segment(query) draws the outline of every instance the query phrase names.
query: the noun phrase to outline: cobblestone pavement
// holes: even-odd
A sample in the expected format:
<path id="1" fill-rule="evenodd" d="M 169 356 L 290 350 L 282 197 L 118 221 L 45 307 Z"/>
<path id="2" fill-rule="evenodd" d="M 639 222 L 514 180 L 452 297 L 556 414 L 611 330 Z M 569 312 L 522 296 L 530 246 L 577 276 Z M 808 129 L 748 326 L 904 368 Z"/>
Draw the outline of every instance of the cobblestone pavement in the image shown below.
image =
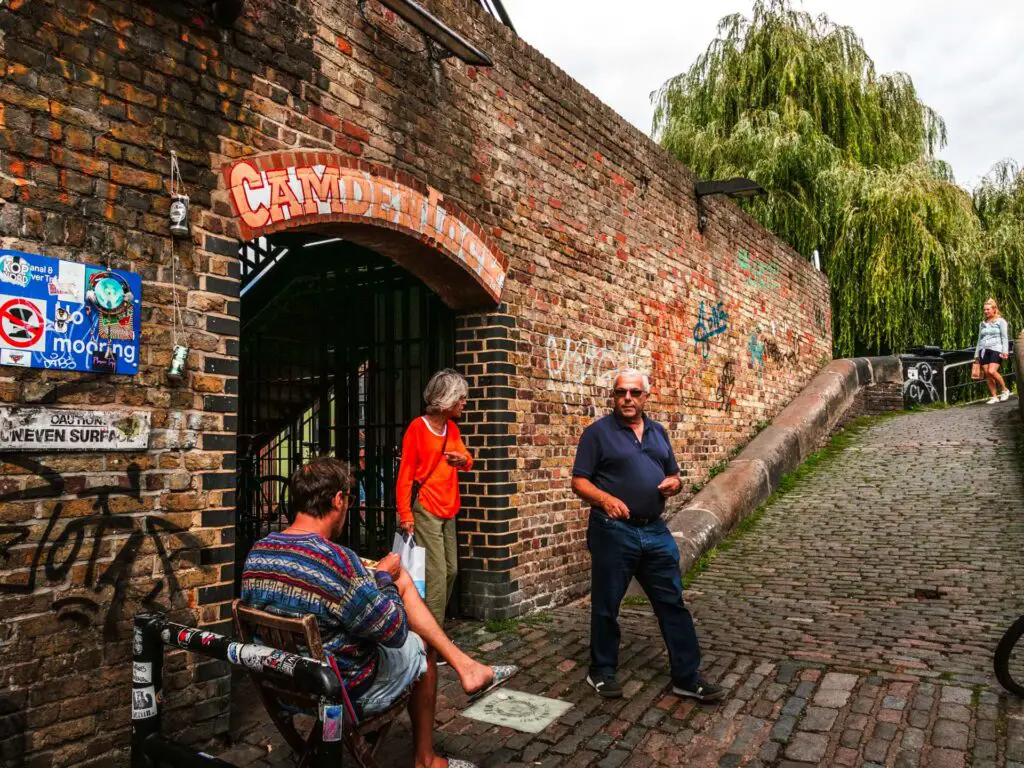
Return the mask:
<path id="1" fill-rule="evenodd" d="M 668 694 L 667 660 L 655 620 L 643 605 L 624 610 L 621 679 L 626 696 L 618 701 L 602 701 L 586 685 L 588 611 L 585 605 L 564 607 L 493 634 L 472 621 L 452 629 L 462 646 L 490 661 L 516 661 L 524 670 L 510 687 L 573 702 L 573 709 L 538 735 L 487 725 L 459 716 L 466 703 L 449 670 L 443 670 L 436 743 L 442 753 L 474 760 L 483 766 L 810 766 L 1000 766 L 1024 768 L 1024 702 L 1001 692 L 991 675 L 991 653 L 1003 629 L 1024 610 L 1024 488 L 1013 441 L 1020 428 L 1015 400 L 1004 404 L 915 413 L 874 424 L 839 455 L 823 464 L 767 510 L 755 527 L 720 553 L 687 593 L 705 652 L 705 674 L 727 686 L 730 696 L 718 706 L 698 706 Z M 293 764 L 289 752 L 240 685 L 248 717 L 237 724 L 238 741 L 223 757 L 252 768 Z M 410 766 L 411 742 L 406 724 L 398 727 L 382 764 Z"/>

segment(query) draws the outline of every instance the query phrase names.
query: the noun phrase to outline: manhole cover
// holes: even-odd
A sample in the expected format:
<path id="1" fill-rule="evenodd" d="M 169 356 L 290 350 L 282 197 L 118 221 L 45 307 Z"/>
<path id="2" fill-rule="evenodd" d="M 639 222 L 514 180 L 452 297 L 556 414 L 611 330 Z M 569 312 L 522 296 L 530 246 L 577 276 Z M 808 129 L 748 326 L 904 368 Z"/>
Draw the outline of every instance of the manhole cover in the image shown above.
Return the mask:
<path id="1" fill-rule="evenodd" d="M 572 703 L 516 691 L 497 691 L 479 701 L 463 713 L 466 717 L 491 724 L 508 727 L 527 733 L 539 733 L 573 706 Z"/>

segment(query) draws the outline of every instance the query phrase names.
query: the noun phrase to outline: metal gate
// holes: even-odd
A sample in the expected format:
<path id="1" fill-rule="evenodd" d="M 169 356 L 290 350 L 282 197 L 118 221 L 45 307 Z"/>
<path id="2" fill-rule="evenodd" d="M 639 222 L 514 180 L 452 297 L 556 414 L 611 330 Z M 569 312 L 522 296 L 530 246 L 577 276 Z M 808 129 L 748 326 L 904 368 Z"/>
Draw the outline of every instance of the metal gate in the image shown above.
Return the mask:
<path id="1" fill-rule="evenodd" d="M 454 314 L 435 294 L 394 262 L 369 250 L 335 238 L 304 234 L 287 234 L 248 243 L 243 248 L 239 390 L 239 423 L 236 562 L 241 564 L 254 540 L 287 526 L 291 511 L 287 491 L 287 476 L 312 457 L 331 455 L 353 463 L 358 479 L 346 525 L 345 542 L 365 556 L 377 557 L 389 550 L 396 524 L 395 485 L 404 428 L 422 410 L 421 393 L 431 373 L 454 362 Z"/>

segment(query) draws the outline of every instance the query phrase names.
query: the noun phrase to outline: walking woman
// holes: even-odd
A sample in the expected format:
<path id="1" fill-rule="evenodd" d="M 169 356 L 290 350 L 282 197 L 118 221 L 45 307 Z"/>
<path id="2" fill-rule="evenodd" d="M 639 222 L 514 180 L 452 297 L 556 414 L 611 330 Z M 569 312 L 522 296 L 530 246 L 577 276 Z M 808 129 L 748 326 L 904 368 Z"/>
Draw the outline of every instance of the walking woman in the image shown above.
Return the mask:
<path id="1" fill-rule="evenodd" d="M 443 369 L 432 376 L 423 393 L 427 413 L 415 419 L 405 431 L 397 483 L 397 502 L 400 527 L 411 534 L 415 530 L 416 541 L 426 549 L 426 604 L 439 624 L 443 625 L 446 606 L 452 592 L 457 572 L 456 516 L 460 507 L 458 472 L 470 470 L 473 462 L 454 421 L 462 415 L 468 392 L 467 381 L 453 369 Z"/>
<path id="2" fill-rule="evenodd" d="M 993 404 L 1009 399 L 1010 393 L 999 371 L 1001 361 L 1007 359 L 1009 353 L 1008 326 L 1006 320 L 1002 317 L 996 299 L 990 298 L 984 304 L 984 320 L 980 323 L 975 358 L 981 365 L 991 397 L 986 403 Z"/>

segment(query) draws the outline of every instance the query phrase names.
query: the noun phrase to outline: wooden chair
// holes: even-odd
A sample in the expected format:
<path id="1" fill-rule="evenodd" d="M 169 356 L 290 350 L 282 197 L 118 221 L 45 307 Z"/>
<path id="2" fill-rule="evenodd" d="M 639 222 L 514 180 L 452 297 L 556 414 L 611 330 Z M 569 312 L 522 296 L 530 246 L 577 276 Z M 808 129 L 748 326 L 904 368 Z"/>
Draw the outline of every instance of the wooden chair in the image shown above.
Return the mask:
<path id="1" fill-rule="evenodd" d="M 311 614 L 302 618 L 288 619 L 247 607 L 236 598 L 231 605 L 236 633 L 242 642 L 255 642 L 305 656 L 318 660 L 326 660 L 316 619 Z M 300 758 L 300 768 L 307 765 L 315 746 L 321 737 L 319 723 L 304 737 L 294 723 L 294 712 L 315 713 L 319 702 L 315 695 L 297 693 L 286 686 L 255 671 L 249 669 L 250 676 L 268 713 L 286 741 Z M 377 754 L 408 697 L 407 693 L 390 708 L 380 713 L 364 717 L 355 722 L 346 714 L 343 727 L 343 737 L 347 748 L 361 768 L 384 768 L 377 758 Z"/>

